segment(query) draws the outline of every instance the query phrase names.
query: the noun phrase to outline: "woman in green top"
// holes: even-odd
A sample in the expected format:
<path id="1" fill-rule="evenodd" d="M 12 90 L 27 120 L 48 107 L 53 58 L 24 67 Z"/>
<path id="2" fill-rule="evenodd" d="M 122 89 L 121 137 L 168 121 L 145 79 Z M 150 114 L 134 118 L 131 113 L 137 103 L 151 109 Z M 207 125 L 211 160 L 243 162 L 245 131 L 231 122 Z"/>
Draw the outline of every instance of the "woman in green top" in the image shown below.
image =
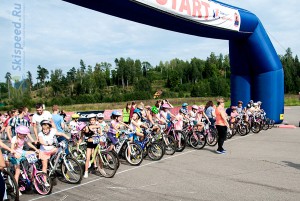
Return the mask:
<path id="1" fill-rule="evenodd" d="M 128 102 L 126 105 L 126 106 L 123 110 L 123 122 L 127 124 L 131 123 L 130 122 L 130 113 L 131 103 Z"/>

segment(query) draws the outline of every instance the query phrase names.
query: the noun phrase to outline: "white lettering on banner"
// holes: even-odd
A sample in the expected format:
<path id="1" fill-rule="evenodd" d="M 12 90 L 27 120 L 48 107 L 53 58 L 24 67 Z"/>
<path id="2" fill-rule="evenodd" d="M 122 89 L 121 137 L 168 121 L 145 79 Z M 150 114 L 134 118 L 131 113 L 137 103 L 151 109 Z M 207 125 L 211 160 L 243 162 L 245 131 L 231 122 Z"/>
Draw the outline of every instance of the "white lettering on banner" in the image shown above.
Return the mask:
<path id="1" fill-rule="evenodd" d="M 132 0 L 143 4 L 163 11 L 171 14 L 203 24 L 226 29 L 237 31 L 239 31 L 240 27 L 241 21 L 240 15 L 238 10 L 227 7 L 215 2 L 208 0 Z"/>

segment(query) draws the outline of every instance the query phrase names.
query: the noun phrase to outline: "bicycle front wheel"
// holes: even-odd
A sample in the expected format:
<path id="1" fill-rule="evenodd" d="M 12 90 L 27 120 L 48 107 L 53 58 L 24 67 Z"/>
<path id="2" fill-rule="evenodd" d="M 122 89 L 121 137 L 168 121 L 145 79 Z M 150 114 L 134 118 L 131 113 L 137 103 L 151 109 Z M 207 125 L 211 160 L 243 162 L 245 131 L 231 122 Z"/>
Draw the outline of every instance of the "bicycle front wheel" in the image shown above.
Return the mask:
<path id="1" fill-rule="evenodd" d="M 218 137 L 217 130 L 215 129 L 210 129 L 209 132 L 206 137 L 207 143 L 207 145 L 211 146 L 215 146 L 217 143 Z"/>
<path id="2" fill-rule="evenodd" d="M 150 159 L 155 161 L 160 160 L 163 156 L 163 150 L 162 146 L 158 143 L 154 142 L 152 142 L 147 149 L 147 153 Z"/>
<path id="3" fill-rule="evenodd" d="M 197 132 L 196 130 L 196 132 L 190 135 L 189 140 L 190 145 L 195 149 L 201 149 L 205 147 L 206 143 L 206 138 L 204 134 L 200 132 Z"/>
<path id="4" fill-rule="evenodd" d="M 82 169 L 80 164 L 76 159 L 69 157 L 67 157 L 65 161 L 62 163 L 61 167 L 61 171 L 66 181 L 70 183 L 75 184 L 80 183 L 82 179 Z"/>
<path id="5" fill-rule="evenodd" d="M 135 143 L 133 142 L 134 143 L 130 143 L 129 146 L 126 147 L 125 152 L 125 158 L 128 163 L 134 166 L 137 166 L 141 164 L 143 160 L 143 151 L 141 147 Z"/>
<path id="6" fill-rule="evenodd" d="M 165 151 L 167 155 L 173 155 L 176 151 L 176 143 L 174 137 L 170 135 L 166 135 L 164 138 L 164 142 L 166 151 Z"/>
<path id="7" fill-rule="evenodd" d="M 52 184 L 51 179 L 46 173 L 42 172 L 37 172 L 35 176 L 34 177 L 34 181 L 33 181 L 35 189 L 40 195 L 46 195 L 51 193 L 53 185 Z"/>
<path id="8" fill-rule="evenodd" d="M 15 179 L 13 174 L 10 172 L 4 169 L 2 172 L 3 173 L 3 177 L 5 184 L 7 196 L 8 201 L 9 200 L 13 200 L 18 201 L 19 199 L 19 188 L 17 183 Z"/>
<path id="9" fill-rule="evenodd" d="M 118 168 L 118 166 L 116 158 L 114 154 L 109 151 L 101 151 L 101 157 L 98 153 L 96 156 L 95 160 L 99 171 L 101 175 L 107 178 L 112 178 L 115 174 Z"/>

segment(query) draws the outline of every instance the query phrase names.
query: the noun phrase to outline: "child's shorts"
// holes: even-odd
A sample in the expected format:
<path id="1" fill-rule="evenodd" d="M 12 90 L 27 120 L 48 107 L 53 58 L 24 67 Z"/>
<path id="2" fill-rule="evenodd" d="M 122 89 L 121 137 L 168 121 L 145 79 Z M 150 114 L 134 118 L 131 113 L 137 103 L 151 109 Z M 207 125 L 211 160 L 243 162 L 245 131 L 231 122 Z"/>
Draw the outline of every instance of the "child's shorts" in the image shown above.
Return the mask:
<path id="1" fill-rule="evenodd" d="M 55 154 L 57 152 L 57 148 L 53 148 L 52 150 L 48 151 L 40 151 L 39 155 L 39 159 L 43 160 L 47 160 L 50 159 L 51 155 Z"/>

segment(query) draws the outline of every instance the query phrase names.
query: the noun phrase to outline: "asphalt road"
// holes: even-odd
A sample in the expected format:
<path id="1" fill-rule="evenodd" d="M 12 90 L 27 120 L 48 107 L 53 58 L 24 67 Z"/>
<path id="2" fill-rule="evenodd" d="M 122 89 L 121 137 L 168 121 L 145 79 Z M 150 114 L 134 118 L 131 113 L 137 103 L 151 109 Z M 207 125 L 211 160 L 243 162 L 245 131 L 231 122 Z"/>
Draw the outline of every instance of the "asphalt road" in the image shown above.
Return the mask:
<path id="1" fill-rule="evenodd" d="M 81 201 L 90 200 L 152 200 L 225 200 L 281 200 L 300 200 L 300 128 L 298 127 L 293 129 L 289 128 L 276 128 L 266 131 L 262 131 L 258 134 L 251 134 L 243 137 L 237 136 L 225 142 L 226 154 L 220 155 L 215 153 L 215 147 L 206 147 L 202 150 L 195 150 L 191 148 L 187 148 L 181 153 L 176 153 L 172 156 L 164 156 L 162 160 L 154 162 L 146 158 L 141 165 L 137 167 L 131 166 L 123 161 L 114 178 L 108 179 L 91 174 L 88 179 L 83 179 L 81 184 L 73 185 L 60 182 L 54 187 L 51 195 L 46 196 L 42 196 L 35 194 L 24 194 L 19 198 L 22 200 L 42 200 L 46 201 L 50 200 L 73 201 L 77 200 Z M 285 107 L 285 121 L 290 124 L 298 126 L 300 118 L 300 107 Z"/>
<path id="2" fill-rule="evenodd" d="M 75 185 L 67 184 L 60 182 L 54 187 L 51 195 L 47 196 L 40 196 L 36 194 L 22 195 L 20 200 L 57 200 L 66 201 L 105 200 L 109 201 L 122 200 L 209 200 L 220 200 L 225 201 L 238 200 L 270 200 L 274 201 L 291 200 L 300 201 L 300 128 L 291 129 L 285 128 L 274 128 L 267 131 L 263 131 L 258 134 L 251 134 L 243 137 L 237 136 L 225 142 L 226 154 L 220 155 L 215 153 L 215 147 L 206 147 L 202 150 L 195 150 L 187 147 L 182 153 L 176 153 L 172 156 L 164 156 L 161 161 L 155 162 L 146 159 L 139 167 L 129 166 L 124 160 L 114 178 L 108 179 L 91 174 L 88 179 L 83 179 L 81 184 Z M 293 122 L 297 126 L 300 119 L 300 107 L 291 107 L 290 109 L 286 108 L 285 115 L 286 121 Z"/>

